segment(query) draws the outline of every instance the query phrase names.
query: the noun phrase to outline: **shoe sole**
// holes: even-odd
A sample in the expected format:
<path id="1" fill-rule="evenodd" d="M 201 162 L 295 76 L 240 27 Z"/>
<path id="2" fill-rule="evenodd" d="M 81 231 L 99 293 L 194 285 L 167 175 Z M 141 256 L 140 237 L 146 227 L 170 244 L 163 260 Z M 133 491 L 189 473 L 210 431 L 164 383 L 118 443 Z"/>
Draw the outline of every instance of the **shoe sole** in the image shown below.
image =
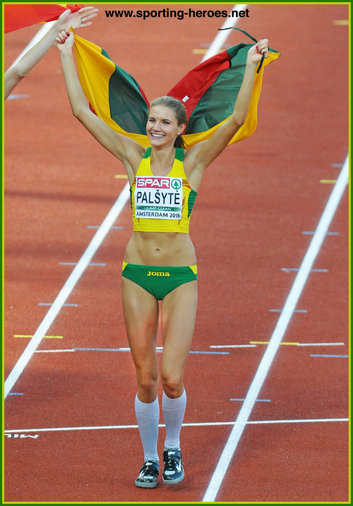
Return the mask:
<path id="1" fill-rule="evenodd" d="M 156 488 L 158 484 L 159 483 L 144 483 L 135 481 L 135 485 L 140 488 Z"/>
<path id="2" fill-rule="evenodd" d="M 180 477 L 173 480 L 174 479 L 164 479 L 166 478 L 162 477 L 164 483 L 167 484 L 171 484 L 171 485 L 179 483 L 185 478 L 184 472 Z"/>

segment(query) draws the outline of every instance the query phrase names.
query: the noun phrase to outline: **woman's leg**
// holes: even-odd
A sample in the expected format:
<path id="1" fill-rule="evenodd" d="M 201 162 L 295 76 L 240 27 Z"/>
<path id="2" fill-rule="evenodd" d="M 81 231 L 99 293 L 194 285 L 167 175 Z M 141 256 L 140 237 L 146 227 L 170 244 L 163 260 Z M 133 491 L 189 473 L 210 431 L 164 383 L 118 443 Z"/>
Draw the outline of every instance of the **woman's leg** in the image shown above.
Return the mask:
<path id="1" fill-rule="evenodd" d="M 198 298 L 197 289 L 197 281 L 192 281 L 179 286 L 166 296 L 163 301 L 162 312 L 162 321 L 163 353 L 161 363 L 161 377 L 164 393 L 170 398 L 177 398 L 181 396 L 184 390 L 183 379 L 184 370 L 189 351 L 192 341 L 195 325 Z"/>
<path id="2" fill-rule="evenodd" d="M 161 367 L 161 373 L 163 388 L 162 406 L 166 428 L 166 435 L 164 451 L 164 463 L 163 480 L 167 483 L 173 484 L 178 483 L 184 478 L 184 473 L 180 448 L 180 433 L 184 417 L 187 399 L 183 381 L 184 370 L 186 361 L 191 344 L 195 326 L 197 303 L 197 282 L 193 281 L 182 285 L 168 294 L 163 301 L 162 317 L 163 353 Z"/>
<path id="3" fill-rule="evenodd" d="M 159 469 L 157 447 L 159 416 L 158 389 L 158 364 L 156 354 L 156 343 L 158 328 L 158 302 L 154 297 L 132 281 L 122 278 L 122 295 L 125 324 L 133 360 L 135 365 L 138 386 L 138 390 L 135 400 L 135 411 L 144 452 L 144 465 L 135 482 L 138 487 L 153 488 L 157 485 L 157 477 Z"/>
<path id="4" fill-rule="evenodd" d="M 151 294 L 132 281 L 123 277 L 122 280 L 122 296 L 123 310 L 126 330 L 133 360 L 135 365 L 138 388 L 137 396 L 139 400 L 146 403 L 151 403 L 156 399 L 158 388 L 158 365 L 156 353 L 156 344 L 158 329 L 158 312 L 159 314 L 158 301 Z"/>

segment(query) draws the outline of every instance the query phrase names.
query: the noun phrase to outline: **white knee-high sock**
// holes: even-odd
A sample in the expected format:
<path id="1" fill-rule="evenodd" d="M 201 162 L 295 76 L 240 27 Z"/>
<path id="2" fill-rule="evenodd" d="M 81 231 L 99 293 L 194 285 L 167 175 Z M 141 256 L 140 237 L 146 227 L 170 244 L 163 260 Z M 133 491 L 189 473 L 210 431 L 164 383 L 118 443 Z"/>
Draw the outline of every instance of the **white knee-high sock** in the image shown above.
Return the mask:
<path id="1" fill-rule="evenodd" d="M 185 412 L 187 400 L 185 389 L 183 393 L 179 398 L 169 398 L 163 391 L 162 403 L 162 407 L 166 429 L 165 449 L 170 448 L 176 448 L 180 449 L 180 434 Z"/>
<path id="2" fill-rule="evenodd" d="M 140 436 L 144 452 L 144 461 L 148 460 L 159 461 L 157 450 L 159 415 L 159 406 L 158 397 L 151 403 L 145 403 L 139 400 L 136 394 L 135 403 L 135 412 L 139 429 Z"/>

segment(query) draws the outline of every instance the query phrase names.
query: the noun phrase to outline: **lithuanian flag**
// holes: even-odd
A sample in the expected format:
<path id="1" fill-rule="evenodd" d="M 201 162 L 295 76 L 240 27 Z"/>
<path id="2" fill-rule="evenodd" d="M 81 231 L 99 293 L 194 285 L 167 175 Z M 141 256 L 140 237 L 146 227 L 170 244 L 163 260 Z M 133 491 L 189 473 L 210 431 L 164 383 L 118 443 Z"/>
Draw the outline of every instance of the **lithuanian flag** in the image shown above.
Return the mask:
<path id="1" fill-rule="evenodd" d="M 106 51 L 75 34 L 75 51 L 79 77 L 85 94 L 92 110 L 115 131 L 133 139 L 143 146 L 148 148 L 149 142 L 145 132 L 149 103 L 139 83 L 127 72 L 112 61 Z M 188 119 L 188 126 L 183 138 L 187 148 L 210 137 L 215 131 L 232 113 L 237 95 L 243 79 L 248 51 L 252 44 L 240 43 L 202 62 L 184 76 L 166 95 L 172 96 L 182 101 L 187 109 Z M 260 96 L 264 67 L 281 56 L 278 51 L 270 49 L 269 56 L 258 69 L 255 79 L 251 103 L 246 121 L 231 140 L 229 144 L 250 136 L 255 131 L 257 123 L 257 106 Z"/>

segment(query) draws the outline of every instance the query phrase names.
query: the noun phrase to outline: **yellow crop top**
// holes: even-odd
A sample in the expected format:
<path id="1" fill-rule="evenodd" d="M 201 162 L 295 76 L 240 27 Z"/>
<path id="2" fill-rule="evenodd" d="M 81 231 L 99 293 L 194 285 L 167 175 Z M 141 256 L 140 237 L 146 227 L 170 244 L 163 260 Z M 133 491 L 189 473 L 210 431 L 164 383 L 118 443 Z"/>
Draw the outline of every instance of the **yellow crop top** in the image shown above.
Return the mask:
<path id="1" fill-rule="evenodd" d="M 148 147 L 137 171 L 135 179 L 130 189 L 130 198 L 132 210 L 133 226 L 133 231 L 152 232 L 168 232 L 189 233 L 189 226 L 190 218 L 196 197 L 197 193 L 191 189 L 185 173 L 183 164 L 184 150 L 180 148 L 176 148 L 176 153 L 172 169 L 167 176 L 154 176 L 151 169 L 151 148 Z"/>

